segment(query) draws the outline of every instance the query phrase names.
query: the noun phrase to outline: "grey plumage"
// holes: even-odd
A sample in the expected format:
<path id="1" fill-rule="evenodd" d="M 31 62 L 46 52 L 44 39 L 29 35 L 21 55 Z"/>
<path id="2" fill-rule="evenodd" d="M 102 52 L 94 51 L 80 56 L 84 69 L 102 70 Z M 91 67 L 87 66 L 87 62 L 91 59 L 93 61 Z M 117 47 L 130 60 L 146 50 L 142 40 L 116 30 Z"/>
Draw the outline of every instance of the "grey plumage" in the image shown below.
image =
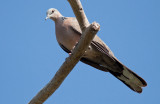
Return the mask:
<path id="1" fill-rule="evenodd" d="M 131 89 L 136 92 L 141 93 L 142 91 L 142 87 L 148 86 L 147 85 L 147 83 L 140 77 L 124 65 L 117 59 L 107 45 L 97 36 L 95 36 L 95 37 L 88 48 L 85 53 L 81 59 L 82 62 L 98 69 L 106 72 L 110 72 L 110 73 L 121 81 Z M 81 30 L 77 21 L 76 18 L 70 17 L 63 17 L 59 11 L 53 8 L 52 8 L 47 11 L 47 15 L 46 19 L 51 18 L 54 22 L 55 20 L 56 38 L 59 44 L 64 51 L 68 53 L 71 53 L 72 50 L 76 44 L 79 40 L 82 34 Z"/>

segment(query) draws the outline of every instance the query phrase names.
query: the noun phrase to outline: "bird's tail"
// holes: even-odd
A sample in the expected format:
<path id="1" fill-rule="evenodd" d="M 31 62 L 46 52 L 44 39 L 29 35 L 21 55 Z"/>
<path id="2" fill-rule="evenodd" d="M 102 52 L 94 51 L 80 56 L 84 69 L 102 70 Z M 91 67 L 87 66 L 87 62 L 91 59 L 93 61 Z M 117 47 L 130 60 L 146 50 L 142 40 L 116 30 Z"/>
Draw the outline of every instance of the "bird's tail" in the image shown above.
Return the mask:
<path id="1" fill-rule="evenodd" d="M 109 72 L 121 81 L 131 89 L 136 92 L 141 93 L 142 91 L 142 87 L 148 86 L 147 85 L 147 84 L 144 79 L 143 79 L 135 73 L 125 66 L 119 62 L 118 62 L 123 68 L 121 72 L 115 72 L 110 70 Z"/>

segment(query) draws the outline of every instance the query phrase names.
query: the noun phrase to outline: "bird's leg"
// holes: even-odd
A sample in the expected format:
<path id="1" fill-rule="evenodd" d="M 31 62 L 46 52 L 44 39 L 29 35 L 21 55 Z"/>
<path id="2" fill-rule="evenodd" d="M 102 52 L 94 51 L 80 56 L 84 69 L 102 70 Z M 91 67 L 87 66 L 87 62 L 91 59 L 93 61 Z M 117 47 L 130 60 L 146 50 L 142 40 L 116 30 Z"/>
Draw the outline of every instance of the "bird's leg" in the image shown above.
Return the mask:
<path id="1" fill-rule="evenodd" d="M 69 55 L 69 57 L 72 53 L 74 49 L 78 44 L 78 42 L 76 42 L 75 47 L 74 45 L 70 53 L 68 53 Z"/>
<path id="2" fill-rule="evenodd" d="M 70 53 L 69 54 L 68 52 L 69 56 L 73 53 L 72 52 L 74 49 L 78 44 L 78 43 L 77 41 L 74 47 L 73 47 Z M 90 51 L 91 47 L 91 46 L 89 46 L 88 48 Z M 86 52 L 86 51 L 85 50 L 85 52 Z"/>
<path id="3" fill-rule="evenodd" d="M 75 47 L 76 47 L 78 43 L 77 41 L 74 47 L 73 45 L 73 47 L 71 51 L 72 52 L 67 53 L 69 54 L 69 57 L 72 53 Z M 66 60 L 68 58 L 67 56 Z"/>

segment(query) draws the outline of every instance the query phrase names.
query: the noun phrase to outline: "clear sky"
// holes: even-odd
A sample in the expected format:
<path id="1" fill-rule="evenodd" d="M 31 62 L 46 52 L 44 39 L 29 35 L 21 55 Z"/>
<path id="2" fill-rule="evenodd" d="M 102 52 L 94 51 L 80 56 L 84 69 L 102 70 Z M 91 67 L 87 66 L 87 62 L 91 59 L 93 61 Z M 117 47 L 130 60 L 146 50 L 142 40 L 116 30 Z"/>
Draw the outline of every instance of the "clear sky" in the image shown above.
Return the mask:
<path id="1" fill-rule="evenodd" d="M 44 104 L 160 104 L 160 60 L 160 1 L 158 0 L 98 0 L 81 0 L 82 3 L 87 16 L 90 22 L 96 21 L 101 24 L 101 29 L 97 35 L 109 46 L 117 58 L 124 64 L 146 80 L 149 85 L 144 89 L 142 94 L 135 93 L 110 74 L 95 69 L 80 62 L 79 62 L 60 87 Z M 54 23 L 50 20 L 45 21 L 46 11 L 50 8 L 57 8 L 64 16 L 73 17 L 74 15 L 70 6 L 67 0 L 1 0 L 0 5 L 0 83 L 0 104 L 27 104 L 37 93 L 42 88 L 47 84 L 68 56 L 58 45 L 55 36 L 55 28 Z"/>

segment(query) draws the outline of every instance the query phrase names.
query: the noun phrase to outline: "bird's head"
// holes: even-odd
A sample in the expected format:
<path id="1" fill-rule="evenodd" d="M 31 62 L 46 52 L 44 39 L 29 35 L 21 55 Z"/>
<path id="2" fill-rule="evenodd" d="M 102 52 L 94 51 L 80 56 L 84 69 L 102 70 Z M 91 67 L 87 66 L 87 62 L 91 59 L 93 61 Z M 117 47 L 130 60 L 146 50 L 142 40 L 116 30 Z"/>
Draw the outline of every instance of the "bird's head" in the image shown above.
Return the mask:
<path id="1" fill-rule="evenodd" d="M 45 20 L 50 19 L 54 20 L 55 22 L 56 20 L 56 19 L 62 16 L 60 12 L 58 10 L 54 8 L 50 8 L 49 10 L 48 8 L 46 15 L 47 15 L 45 19 Z"/>

